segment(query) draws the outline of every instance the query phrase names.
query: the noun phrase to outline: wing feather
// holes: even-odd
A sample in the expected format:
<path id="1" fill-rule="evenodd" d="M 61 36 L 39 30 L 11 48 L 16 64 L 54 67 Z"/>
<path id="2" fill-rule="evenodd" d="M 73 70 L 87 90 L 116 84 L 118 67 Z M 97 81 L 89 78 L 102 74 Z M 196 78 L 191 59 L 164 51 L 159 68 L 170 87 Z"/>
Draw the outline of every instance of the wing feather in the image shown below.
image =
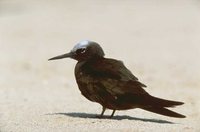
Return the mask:
<path id="1" fill-rule="evenodd" d="M 140 94 L 146 94 L 146 91 L 141 87 L 146 87 L 146 85 L 145 85 L 140 82 L 139 82 L 138 78 L 133 75 L 124 65 L 122 61 L 120 61 L 112 59 L 103 59 L 99 60 L 94 62 L 96 63 L 90 62 L 87 64 L 86 65 L 87 68 L 85 68 L 86 72 L 88 72 L 94 80 L 98 80 L 98 83 L 101 83 L 108 92 L 115 95 L 127 93 Z"/>

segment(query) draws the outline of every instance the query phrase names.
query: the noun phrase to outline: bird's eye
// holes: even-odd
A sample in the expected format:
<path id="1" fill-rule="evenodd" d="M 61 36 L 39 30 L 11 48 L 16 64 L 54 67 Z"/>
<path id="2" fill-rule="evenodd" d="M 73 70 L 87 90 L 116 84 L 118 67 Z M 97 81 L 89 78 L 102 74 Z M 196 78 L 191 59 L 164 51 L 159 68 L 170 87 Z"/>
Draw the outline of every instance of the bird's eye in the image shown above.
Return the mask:
<path id="1" fill-rule="evenodd" d="M 86 49 L 85 48 L 81 48 L 81 49 L 76 50 L 76 54 L 81 54 L 85 53 Z"/>

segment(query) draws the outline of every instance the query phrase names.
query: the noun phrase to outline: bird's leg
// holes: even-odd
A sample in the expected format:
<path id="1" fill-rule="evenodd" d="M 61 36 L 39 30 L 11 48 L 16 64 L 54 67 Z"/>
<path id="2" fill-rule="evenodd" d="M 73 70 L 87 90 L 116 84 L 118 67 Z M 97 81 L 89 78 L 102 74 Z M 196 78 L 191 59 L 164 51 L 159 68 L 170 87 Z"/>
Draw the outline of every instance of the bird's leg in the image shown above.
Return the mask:
<path id="1" fill-rule="evenodd" d="M 105 107 L 102 108 L 102 112 L 100 116 L 101 117 L 103 117 L 103 115 L 106 109 Z"/>
<path id="2" fill-rule="evenodd" d="M 113 117 L 116 110 L 113 110 L 113 111 L 110 117 L 111 119 Z"/>
<path id="3" fill-rule="evenodd" d="M 100 115 L 96 117 L 101 118 L 102 118 L 104 113 L 106 109 L 105 107 L 102 107 L 102 111 Z"/>

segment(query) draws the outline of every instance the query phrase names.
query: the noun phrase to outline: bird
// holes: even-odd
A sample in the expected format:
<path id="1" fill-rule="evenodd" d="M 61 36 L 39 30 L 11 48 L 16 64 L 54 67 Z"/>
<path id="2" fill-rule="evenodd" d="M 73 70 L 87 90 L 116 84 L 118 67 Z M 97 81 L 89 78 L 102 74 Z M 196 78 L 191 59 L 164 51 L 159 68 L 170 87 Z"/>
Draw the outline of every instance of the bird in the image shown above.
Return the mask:
<path id="1" fill-rule="evenodd" d="M 186 116 L 175 112 L 167 108 L 172 107 L 184 104 L 183 102 L 168 100 L 152 96 L 143 88 L 148 87 L 139 81 L 137 77 L 133 75 L 131 71 L 127 68 L 122 61 L 115 59 L 110 58 L 106 58 L 103 50 L 100 45 L 96 42 L 88 40 L 82 40 L 74 46 L 70 52 L 48 59 L 50 60 L 54 60 L 66 58 L 70 58 L 78 61 L 75 67 L 75 72 L 74 70 L 76 80 L 78 87 L 81 92 L 81 94 L 85 97 L 90 101 L 98 103 L 102 106 L 102 110 L 101 114 L 96 117 L 102 118 L 104 117 L 104 113 L 106 109 L 112 110 L 112 114 L 108 117 L 112 118 L 117 110 L 126 110 L 130 109 L 139 108 L 147 111 L 166 116 L 170 117 L 181 118 L 185 118 Z"/>

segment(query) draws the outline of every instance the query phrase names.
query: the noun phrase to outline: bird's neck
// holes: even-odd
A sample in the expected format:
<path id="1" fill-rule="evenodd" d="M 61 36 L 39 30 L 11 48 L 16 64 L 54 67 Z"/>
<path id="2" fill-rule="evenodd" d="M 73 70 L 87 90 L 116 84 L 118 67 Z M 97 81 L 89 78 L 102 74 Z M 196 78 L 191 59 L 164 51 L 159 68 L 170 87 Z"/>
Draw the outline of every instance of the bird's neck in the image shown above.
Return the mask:
<path id="1" fill-rule="evenodd" d="M 82 71 L 82 68 L 86 66 L 97 62 L 103 60 L 101 59 L 106 59 L 103 57 L 100 57 L 96 58 L 90 58 L 92 59 L 78 61 L 75 67 L 75 73 L 80 72 L 81 69 Z"/>
<path id="2" fill-rule="evenodd" d="M 78 63 L 84 63 L 91 62 L 95 62 L 99 60 L 106 59 L 104 57 L 100 56 L 94 56 L 94 57 L 84 60 L 78 60 Z"/>

